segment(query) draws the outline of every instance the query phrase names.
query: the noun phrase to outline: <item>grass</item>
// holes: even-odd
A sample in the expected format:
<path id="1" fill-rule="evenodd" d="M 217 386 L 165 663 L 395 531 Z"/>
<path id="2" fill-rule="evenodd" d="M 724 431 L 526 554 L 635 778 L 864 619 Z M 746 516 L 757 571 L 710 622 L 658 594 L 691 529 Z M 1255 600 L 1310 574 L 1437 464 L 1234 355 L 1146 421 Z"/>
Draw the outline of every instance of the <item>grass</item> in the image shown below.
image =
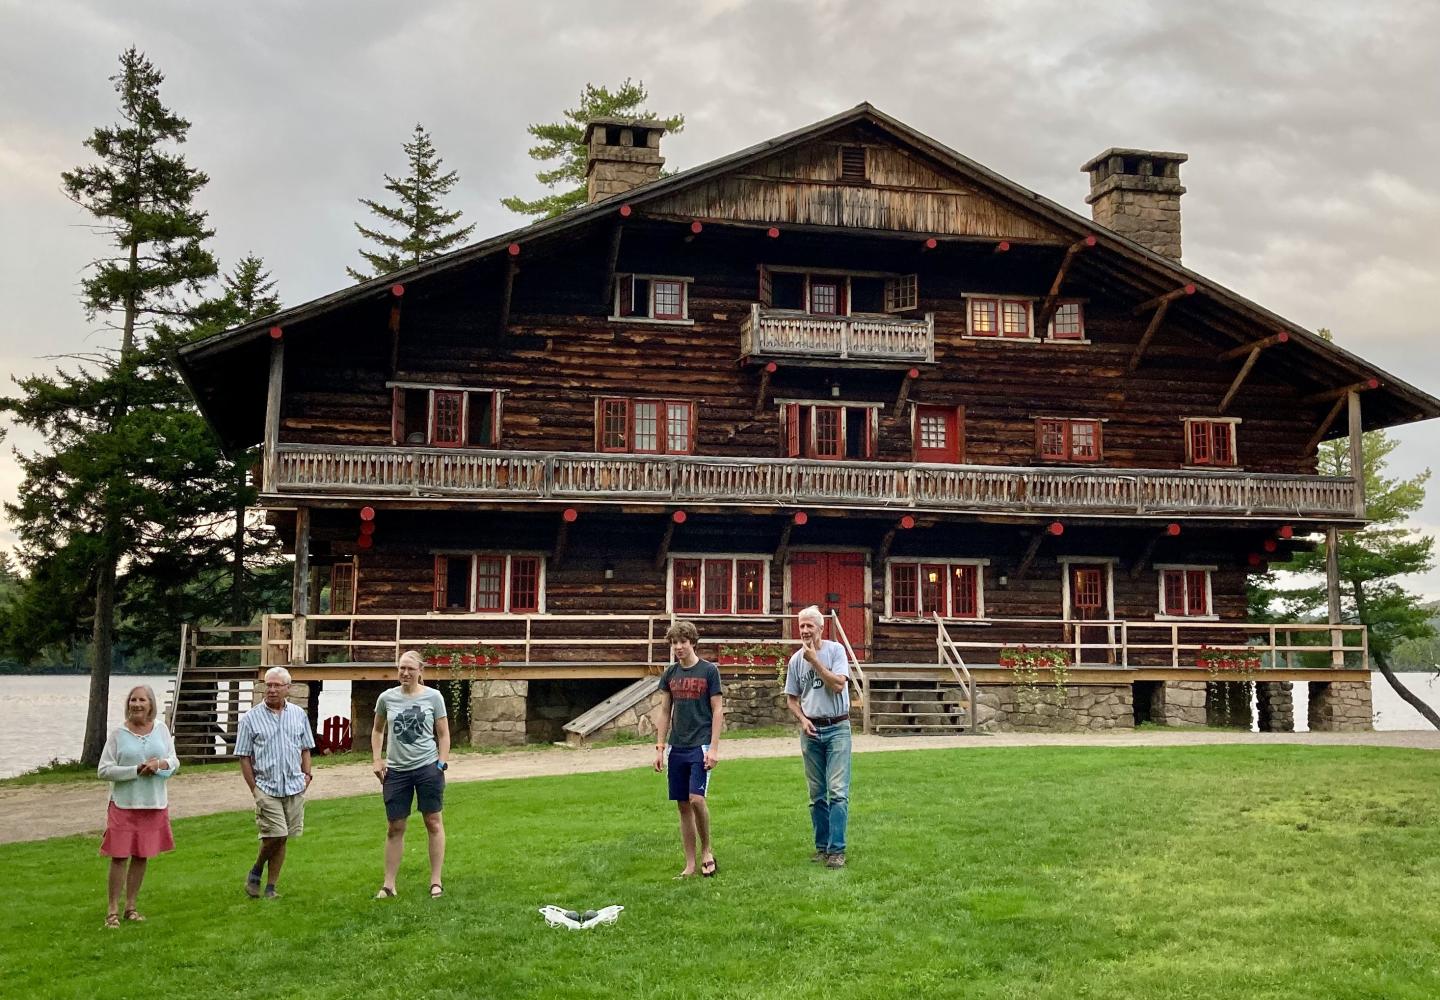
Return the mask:
<path id="1" fill-rule="evenodd" d="M 1432 904 L 1440 889 L 1440 756 L 1416 750 L 1249 746 L 1152 749 L 972 749 L 856 755 L 850 868 L 836 872 L 813 867 L 799 761 L 793 759 L 724 761 L 711 789 L 720 876 L 674 882 L 681 861 L 674 820 L 658 774 L 634 771 L 451 786 L 446 811 L 450 842 L 446 899 L 425 900 L 421 824 L 413 822 L 397 900 L 375 903 L 383 825 L 378 797 L 314 802 L 307 810 L 308 834 L 292 846 L 279 901 L 249 901 L 239 887 L 255 848 L 248 816 L 236 813 L 176 822 L 177 853 L 155 860 L 141 902 L 149 923 L 102 932 L 104 867 L 92 836 L 4 846 L 0 858 L 16 878 L 0 919 L 0 977 L 6 995 L 56 997 L 778 997 L 1181 998 L 1431 998 L 1440 994 L 1440 914 Z M 580 909 L 618 902 L 628 907 L 616 925 L 583 932 L 546 928 L 535 910 L 547 902 Z"/>

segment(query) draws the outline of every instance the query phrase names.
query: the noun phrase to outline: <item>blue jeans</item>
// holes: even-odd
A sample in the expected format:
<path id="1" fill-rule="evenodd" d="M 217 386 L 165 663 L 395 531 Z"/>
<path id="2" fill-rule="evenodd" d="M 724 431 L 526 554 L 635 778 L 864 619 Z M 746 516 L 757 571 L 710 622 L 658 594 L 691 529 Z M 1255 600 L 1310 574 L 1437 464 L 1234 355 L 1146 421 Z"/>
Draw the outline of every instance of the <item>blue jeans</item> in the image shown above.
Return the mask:
<path id="1" fill-rule="evenodd" d="M 846 832 L 848 817 L 848 799 L 851 775 L 851 725 L 846 721 L 830 726 L 818 727 L 814 737 L 801 733 L 801 748 L 810 800 L 810 807 L 816 850 L 826 853 L 843 853 L 846 849 Z"/>

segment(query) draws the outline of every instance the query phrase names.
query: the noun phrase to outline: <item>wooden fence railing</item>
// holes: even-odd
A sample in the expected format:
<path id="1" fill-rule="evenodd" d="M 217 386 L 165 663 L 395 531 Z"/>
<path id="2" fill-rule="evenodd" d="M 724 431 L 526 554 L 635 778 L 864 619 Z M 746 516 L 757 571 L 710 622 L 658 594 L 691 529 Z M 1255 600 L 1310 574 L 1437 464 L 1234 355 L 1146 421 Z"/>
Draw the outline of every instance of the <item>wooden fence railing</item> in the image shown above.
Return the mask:
<path id="1" fill-rule="evenodd" d="M 653 500 L 708 503 L 830 504 L 864 508 L 1061 513 L 1089 512 L 1149 515 L 1214 514 L 1331 517 L 1354 517 L 1356 488 L 1350 478 L 1229 472 L 1104 469 L 1064 469 L 867 462 L 829 462 L 789 459 L 619 455 L 556 452 L 474 451 L 397 446 L 355 447 L 278 445 L 275 481 L 266 485 L 266 493 L 483 497 L 553 500 Z"/>
<path id="2" fill-rule="evenodd" d="M 791 355 L 838 359 L 934 361 L 934 321 L 932 313 L 920 320 L 871 316 L 818 316 L 801 312 L 766 309 L 753 303 L 750 315 L 742 324 L 742 355 Z"/>

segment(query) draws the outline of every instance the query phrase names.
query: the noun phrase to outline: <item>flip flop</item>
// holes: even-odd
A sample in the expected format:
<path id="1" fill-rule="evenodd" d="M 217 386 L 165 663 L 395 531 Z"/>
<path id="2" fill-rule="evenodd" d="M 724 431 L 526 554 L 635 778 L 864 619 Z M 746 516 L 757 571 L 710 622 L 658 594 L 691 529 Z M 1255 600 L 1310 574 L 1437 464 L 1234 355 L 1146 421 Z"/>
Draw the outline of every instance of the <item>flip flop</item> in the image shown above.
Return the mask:
<path id="1" fill-rule="evenodd" d="M 718 865 L 716 860 L 712 857 L 711 859 L 702 862 L 701 873 L 703 877 L 713 877 L 718 870 Z"/>
<path id="2" fill-rule="evenodd" d="M 434 899 L 442 897 L 444 894 L 443 886 L 439 883 L 432 883 L 430 887 L 430 898 Z"/>
<path id="3" fill-rule="evenodd" d="M 124 911 L 124 918 L 126 921 L 139 922 L 144 922 L 147 918 L 138 912 L 135 908 L 129 908 Z"/>
<path id="4" fill-rule="evenodd" d="M 103 925 L 104 929 L 119 929 L 121 925 L 120 916 L 114 913 L 109 913 L 106 917 Z"/>
<path id="5" fill-rule="evenodd" d="M 374 897 L 376 900 L 383 899 L 394 898 L 397 894 L 395 889 L 382 885 Z"/>

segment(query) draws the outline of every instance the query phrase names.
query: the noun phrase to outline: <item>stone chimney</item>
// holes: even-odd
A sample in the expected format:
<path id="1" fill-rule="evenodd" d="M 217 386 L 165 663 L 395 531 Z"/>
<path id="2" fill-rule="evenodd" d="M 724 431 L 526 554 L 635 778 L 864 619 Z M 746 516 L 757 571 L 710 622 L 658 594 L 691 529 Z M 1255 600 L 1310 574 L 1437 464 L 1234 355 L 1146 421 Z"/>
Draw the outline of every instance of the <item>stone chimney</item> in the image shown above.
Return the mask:
<path id="1" fill-rule="evenodd" d="M 659 154 L 660 138 L 666 130 L 665 123 L 651 119 L 597 118 L 587 122 L 583 140 L 587 149 L 587 202 L 592 203 L 625 192 L 659 177 L 664 160 Z"/>
<path id="2" fill-rule="evenodd" d="M 1181 227 L 1180 196 L 1186 192 L 1179 179 L 1179 166 L 1189 158 L 1183 153 L 1111 148 L 1086 162 L 1081 169 L 1090 174 L 1090 192 L 1085 201 L 1092 206 L 1092 216 L 1095 222 L 1156 252 L 1179 262 L 1181 258 Z"/>

